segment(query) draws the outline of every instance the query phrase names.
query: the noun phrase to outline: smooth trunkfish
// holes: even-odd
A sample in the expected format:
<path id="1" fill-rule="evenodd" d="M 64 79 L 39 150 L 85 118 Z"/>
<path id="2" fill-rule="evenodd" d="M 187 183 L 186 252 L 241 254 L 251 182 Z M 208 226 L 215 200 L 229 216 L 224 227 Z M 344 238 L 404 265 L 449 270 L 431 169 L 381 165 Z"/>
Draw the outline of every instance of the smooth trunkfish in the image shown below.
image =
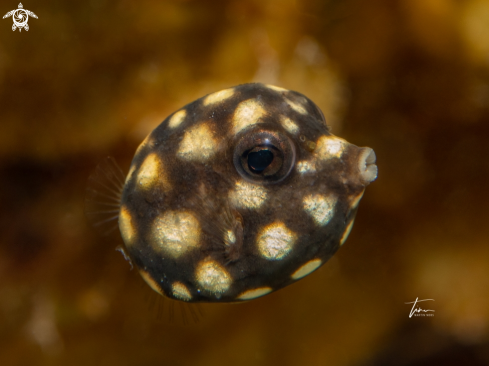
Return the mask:
<path id="1" fill-rule="evenodd" d="M 331 134 L 321 111 L 313 102 L 300 93 L 269 85 L 257 84 L 244 84 L 208 95 L 189 104 L 172 114 L 150 133 L 137 149 L 126 179 L 115 165 L 97 171 L 121 190 L 106 194 L 92 187 L 89 200 L 106 209 L 88 210 L 88 214 L 103 224 L 118 221 L 127 254 L 149 286 L 161 295 L 187 302 L 235 302 L 254 299 L 284 287 L 315 271 L 331 257 L 347 239 L 366 186 L 377 178 L 376 155 L 370 147 L 359 147 Z M 96 176 L 92 183 L 99 182 Z"/>

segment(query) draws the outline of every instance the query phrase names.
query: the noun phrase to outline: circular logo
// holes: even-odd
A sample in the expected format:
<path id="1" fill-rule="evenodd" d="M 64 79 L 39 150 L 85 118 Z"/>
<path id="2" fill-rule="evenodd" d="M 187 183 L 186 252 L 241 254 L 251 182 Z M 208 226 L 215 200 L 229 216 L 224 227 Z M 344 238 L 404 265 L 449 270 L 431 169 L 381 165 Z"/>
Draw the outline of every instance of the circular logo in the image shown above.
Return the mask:
<path id="1" fill-rule="evenodd" d="M 23 9 L 17 9 L 13 14 L 13 21 L 16 27 L 21 28 L 25 26 L 27 24 L 28 20 L 28 13 Z"/>

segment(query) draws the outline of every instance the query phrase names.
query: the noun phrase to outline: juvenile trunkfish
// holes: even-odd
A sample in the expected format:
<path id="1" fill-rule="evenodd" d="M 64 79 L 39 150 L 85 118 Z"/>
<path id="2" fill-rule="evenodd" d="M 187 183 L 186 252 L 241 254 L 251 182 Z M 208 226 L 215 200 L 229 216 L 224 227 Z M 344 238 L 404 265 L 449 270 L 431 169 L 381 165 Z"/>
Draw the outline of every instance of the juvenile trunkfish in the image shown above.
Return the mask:
<path id="1" fill-rule="evenodd" d="M 370 147 L 359 147 L 331 134 L 321 111 L 313 102 L 300 93 L 269 85 L 257 84 L 244 84 L 208 95 L 189 104 L 172 114 L 150 133 L 137 149 L 126 179 L 115 169 L 106 169 L 98 173 L 119 180 L 120 191 L 111 198 L 109 193 L 99 206 L 107 209 L 87 212 L 97 218 L 110 214 L 101 224 L 117 220 L 128 256 L 148 285 L 161 295 L 186 302 L 236 302 L 258 298 L 291 284 L 319 268 L 344 244 L 352 228 L 359 203 L 367 185 L 377 178 L 376 155 Z M 92 190 L 92 202 L 102 196 L 98 190 Z"/>

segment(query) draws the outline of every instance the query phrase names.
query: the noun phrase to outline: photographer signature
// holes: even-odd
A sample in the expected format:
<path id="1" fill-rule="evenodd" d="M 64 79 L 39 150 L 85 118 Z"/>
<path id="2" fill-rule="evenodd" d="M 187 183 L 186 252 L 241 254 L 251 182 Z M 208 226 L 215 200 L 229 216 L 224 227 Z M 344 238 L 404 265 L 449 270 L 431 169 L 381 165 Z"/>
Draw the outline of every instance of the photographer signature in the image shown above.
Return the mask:
<path id="1" fill-rule="evenodd" d="M 419 302 L 426 301 L 436 301 L 433 299 L 427 299 L 419 300 L 417 297 L 416 300 L 412 302 L 407 302 L 404 304 L 413 304 L 413 306 L 409 315 L 409 317 L 410 319 L 413 315 L 418 316 L 420 316 L 416 314 L 422 313 L 433 312 L 435 312 L 435 310 L 431 310 L 429 309 L 425 310 L 418 306 L 418 308 L 416 308 L 416 306 Z M 428 316 L 432 316 L 434 315 L 430 315 Z M 425 316 L 424 313 L 423 316 Z"/>

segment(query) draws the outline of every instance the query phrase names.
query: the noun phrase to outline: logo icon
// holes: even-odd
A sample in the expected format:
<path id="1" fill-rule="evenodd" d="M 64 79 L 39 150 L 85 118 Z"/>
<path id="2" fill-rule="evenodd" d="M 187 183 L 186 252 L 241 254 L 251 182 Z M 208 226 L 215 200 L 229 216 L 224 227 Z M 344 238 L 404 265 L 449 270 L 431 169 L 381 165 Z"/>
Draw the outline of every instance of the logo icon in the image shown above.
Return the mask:
<path id="1" fill-rule="evenodd" d="M 12 16 L 14 25 L 13 23 L 12 30 L 15 31 L 18 27 L 19 33 L 23 27 L 27 32 L 29 29 L 29 27 L 27 23 L 28 21 L 29 15 L 37 19 L 39 17 L 32 12 L 28 10 L 23 9 L 23 7 L 22 3 L 19 3 L 18 8 L 9 12 L 5 15 L 4 14 L 3 19 Z"/>
<path id="2" fill-rule="evenodd" d="M 428 301 L 436 301 L 433 299 L 427 299 L 419 300 L 417 297 L 416 300 L 412 302 L 407 302 L 404 304 L 413 304 L 409 316 L 410 319 L 414 314 L 415 317 L 424 316 L 429 316 L 431 317 L 435 315 L 433 314 L 436 311 L 434 310 L 427 309 L 427 310 L 422 309 L 418 304 L 418 308 L 416 308 L 416 306 L 419 302 Z M 433 313 L 429 313 L 430 312 L 431 312 Z"/>

